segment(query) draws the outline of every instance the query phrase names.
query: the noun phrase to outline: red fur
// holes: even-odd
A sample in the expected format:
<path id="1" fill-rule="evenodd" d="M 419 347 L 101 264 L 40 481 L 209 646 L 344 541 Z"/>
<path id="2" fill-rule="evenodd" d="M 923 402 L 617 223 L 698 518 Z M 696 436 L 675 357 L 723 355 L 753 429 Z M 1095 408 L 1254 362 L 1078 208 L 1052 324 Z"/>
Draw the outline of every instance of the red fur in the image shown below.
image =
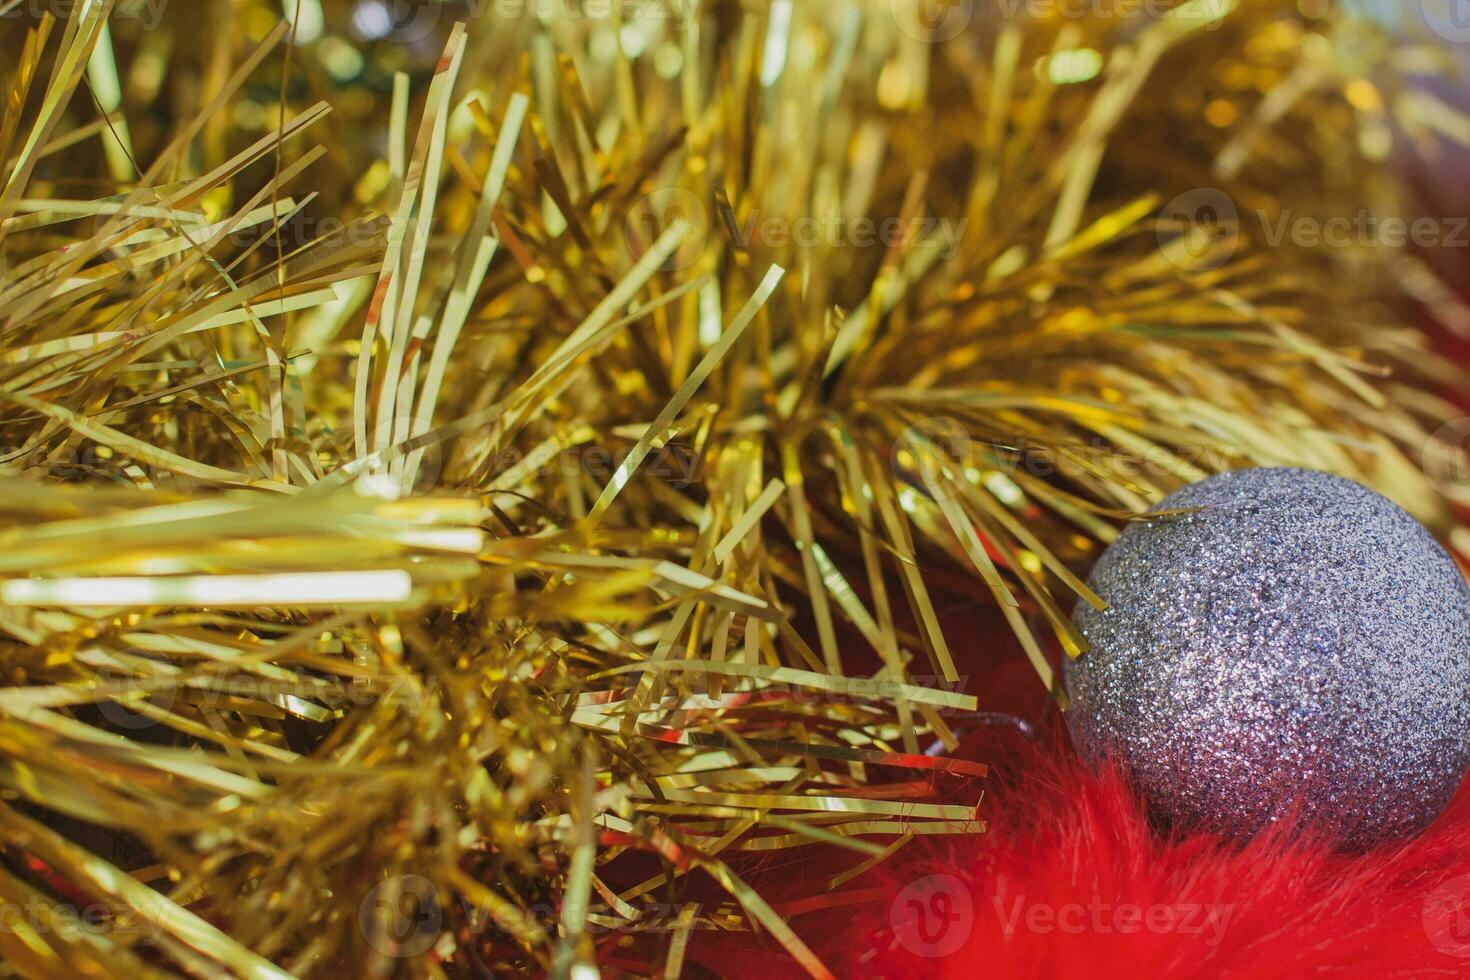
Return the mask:
<path id="1" fill-rule="evenodd" d="M 1175 978 L 1388 977 L 1470 977 L 1470 795 L 1464 794 L 1423 836 L 1362 854 L 1340 854 L 1318 843 L 1292 839 L 1289 829 L 1239 846 L 1205 834 L 1167 837 L 1152 830 L 1137 800 L 1115 773 L 1092 774 L 1062 745 L 1021 754 L 1014 779 L 982 808 L 991 822 L 987 836 L 907 852 L 886 870 L 884 896 L 841 930 L 841 941 L 818 943 L 840 976 Z M 962 948 L 948 956 L 930 957 L 918 927 L 939 944 L 947 938 L 939 923 L 944 901 L 923 903 L 928 920 L 920 924 L 902 889 L 930 874 L 952 875 L 969 894 L 971 916 L 957 919 L 951 895 L 949 929 L 969 932 Z M 813 915 L 797 930 L 823 932 Z"/>
<path id="2" fill-rule="evenodd" d="M 740 865 L 741 873 L 777 906 L 797 933 L 838 977 L 1065 978 L 1163 980 L 1219 977 L 1240 980 L 1310 977 L 1383 978 L 1470 977 L 1470 782 L 1440 819 L 1419 837 L 1361 854 L 1343 854 L 1284 829 L 1243 845 L 1200 834 L 1166 835 L 1151 827 L 1139 801 L 1114 772 L 1093 773 L 1075 758 L 1057 714 L 1022 658 L 999 640 L 1005 633 L 972 606 L 955 615 L 972 687 L 988 708 L 1039 721 L 1052 730 L 1034 747 L 1012 736 L 973 734 L 958 754 L 994 765 L 992 776 L 977 783 L 935 782 L 933 800 L 967 802 L 985 791 L 979 814 L 990 826 L 981 837 L 918 838 L 879 867 L 832 890 L 847 904 L 812 912 L 808 901 L 856 858 L 815 847 L 773 853 Z M 705 933 L 691 944 L 687 975 L 783 980 L 805 975 L 769 937 Z M 970 918 L 949 925 L 963 934 L 963 946 L 946 957 L 925 956 L 908 887 L 930 875 L 952 875 L 971 902 Z M 1119 932 L 1119 909 L 1126 904 L 1140 910 L 1135 932 Z M 1157 911 L 1153 930 L 1142 917 L 1155 905 L 1171 911 L 1168 929 Z M 1034 919 L 1029 928 L 1026 917 L 1033 905 L 1050 911 L 1053 920 Z M 1210 909 L 1227 917 L 1220 932 L 1204 917 Z M 1079 905 L 1062 932 L 1054 916 Z M 928 904 L 930 935 L 938 938 L 939 919 Z"/>

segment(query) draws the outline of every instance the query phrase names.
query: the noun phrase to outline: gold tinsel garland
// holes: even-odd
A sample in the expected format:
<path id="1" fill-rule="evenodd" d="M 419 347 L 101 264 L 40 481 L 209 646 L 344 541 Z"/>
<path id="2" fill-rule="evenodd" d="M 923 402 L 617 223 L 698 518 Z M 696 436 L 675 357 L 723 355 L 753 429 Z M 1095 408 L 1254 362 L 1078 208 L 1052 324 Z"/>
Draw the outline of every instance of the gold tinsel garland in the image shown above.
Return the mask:
<path id="1" fill-rule="evenodd" d="M 1169 489 L 1223 467 L 1292 464 L 1337 471 L 1378 486 L 1462 546 L 1443 493 L 1419 467 L 1428 432 L 1454 411 L 1428 392 L 1460 378 L 1404 320 L 1403 287 L 1456 323 L 1465 316 L 1405 249 L 1263 242 L 1278 221 L 1402 208 L 1385 163 L 1394 143 L 1431 145 L 1467 124 L 1395 67 L 1434 54 L 1319 2 L 1202 0 L 1170 5 L 933 4 L 918 0 L 420 5 L 383 27 L 370 3 L 200 1 L 178 9 L 121 0 L 81 1 L 61 20 L 0 0 L 4 111 L 0 124 L 0 463 L 0 664 L 0 902 L 33 911 L 0 933 L 0 956 L 25 976 L 434 976 L 505 970 L 584 975 L 616 952 L 619 970 L 673 976 L 697 930 L 763 931 L 819 977 L 827 968 L 741 873 L 760 852 L 812 845 L 850 849 L 852 869 L 808 887 L 812 907 L 846 902 L 848 882 L 919 835 L 978 833 L 982 766 L 936 753 L 986 700 L 938 625 L 936 589 L 963 576 L 997 603 L 1047 686 L 1053 649 L 1083 650 L 1067 614 L 1097 547 Z M 63 913 L 91 902 L 104 910 L 90 927 Z M 1180 220 L 1209 208 L 1230 211 L 1217 226 Z"/>

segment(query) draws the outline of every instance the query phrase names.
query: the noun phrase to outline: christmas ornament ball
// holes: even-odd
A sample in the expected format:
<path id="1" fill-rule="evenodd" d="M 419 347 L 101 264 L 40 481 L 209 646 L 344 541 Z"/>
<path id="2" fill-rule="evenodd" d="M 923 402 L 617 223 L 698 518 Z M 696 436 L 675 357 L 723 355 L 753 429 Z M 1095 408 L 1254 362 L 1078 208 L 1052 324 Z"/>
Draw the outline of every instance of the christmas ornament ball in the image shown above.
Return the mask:
<path id="1" fill-rule="evenodd" d="M 1146 519 L 1130 524 L 1098 560 L 1088 583 L 1108 607 L 1079 604 L 1075 620 L 1092 649 L 1063 666 L 1071 707 L 1067 720 L 1079 752 L 1093 761 L 1109 755 L 1121 765 L 1156 815 L 1173 825 L 1247 838 L 1281 820 L 1317 829 L 1349 847 L 1364 847 L 1417 832 L 1447 806 L 1470 762 L 1470 591 L 1453 560 L 1417 521 L 1391 501 L 1353 482 L 1310 470 L 1272 468 L 1235 471 L 1207 479 L 1170 495 Z"/>

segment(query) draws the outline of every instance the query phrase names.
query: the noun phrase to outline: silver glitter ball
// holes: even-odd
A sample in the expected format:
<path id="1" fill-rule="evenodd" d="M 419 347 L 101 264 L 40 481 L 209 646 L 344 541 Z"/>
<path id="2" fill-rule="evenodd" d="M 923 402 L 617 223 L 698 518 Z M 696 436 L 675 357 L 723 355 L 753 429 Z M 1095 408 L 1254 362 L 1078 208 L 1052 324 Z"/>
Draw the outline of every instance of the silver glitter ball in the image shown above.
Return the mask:
<path id="1" fill-rule="evenodd" d="M 1353 848 L 1414 834 L 1448 804 L 1470 762 L 1470 591 L 1453 561 L 1422 525 L 1392 502 L 1357 484 L 1328 474 L 1294 469 L 1252 469 L 1216 476 L 1172 494 L 1146 519 L 1129 525 L 1096 563 L 1089 584 L 1109 604 L 1102 612 L 1080 602 L 1075 618 L 1092 649 L 1063 668 L 1072 707 L 1067 719 L 1078 750 L 1088 759 L 1115 758 L 1157 815 L 1172 825 L 1247 837 L 1278 821 L 1314 828 Z"/>

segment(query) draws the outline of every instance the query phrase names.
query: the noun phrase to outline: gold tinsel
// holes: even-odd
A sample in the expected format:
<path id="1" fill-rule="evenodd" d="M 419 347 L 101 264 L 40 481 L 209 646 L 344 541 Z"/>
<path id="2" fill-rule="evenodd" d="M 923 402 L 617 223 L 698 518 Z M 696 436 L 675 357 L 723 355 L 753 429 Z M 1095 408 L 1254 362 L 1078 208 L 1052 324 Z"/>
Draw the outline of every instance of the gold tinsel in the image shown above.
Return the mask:
<path id="1" fill-rule="evenodd" d="M 803 885 L 806 909 L 862 900 L 853 879 L 920 835 L 982 833 L 983 766 L 946 755 L 987 697 L 939 626 L 940 590 L 991 597 L 1049 687 L 1054 651 L 1083 652 L 1067 616 L 1098 547 L 1168 490 L 1224 467 L 1295 464 L 1349 474 L 1394 496 L 1459 545 L 1445 487 L 1421 470 L 1427 434 L 1455 412 L 1431 393 L 1459 378 L 1408 322 L 1405 293 L 1461 324 L 1466 316 L 1408 249 L 1264 241 L 1278 221 L 1403 210 L 1387 160 L 1464 134 L 1466 121 L 1402 71 L 1448 71 L 1424 37 L 1399 38 L 1326 2 L 1200 0 L 1174 5 L 775 0 L 547 4 L 80 0 L 62 5 L 0 0 L 0 432 L 0 666 L 0 903 L 29 910 L 0 929 L 4 970 L 31 976 L 466 976 L 513 973 L 677 975 L 697 932 L 758 932 L 820 977 L 828 970 L 750 877 L 763 852 L 812 846 L 850 850 L 848 871 Z"/>

